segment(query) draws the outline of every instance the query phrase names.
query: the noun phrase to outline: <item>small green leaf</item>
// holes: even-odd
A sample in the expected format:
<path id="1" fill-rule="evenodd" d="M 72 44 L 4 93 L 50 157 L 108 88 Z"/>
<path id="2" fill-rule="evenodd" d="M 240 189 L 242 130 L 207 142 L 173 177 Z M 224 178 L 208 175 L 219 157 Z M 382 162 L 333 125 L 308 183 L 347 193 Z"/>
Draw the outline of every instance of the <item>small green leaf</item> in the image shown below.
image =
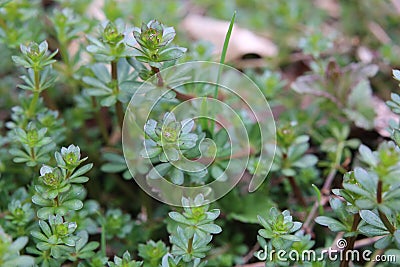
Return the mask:
<path id="1" fill-rule="evenodd" d="M 362 160 L 371 166 L 374 167 L 378 164 L 378 160 L 376 158 L 373 154 L 371 150 L 371 149 L 366 146 L 362 144 L 361 144 L 359 148 L 359 152 L 362 158 Z"/>
<path id="2" fill-rule="evenodd" d="M 369 210 L 363 210 L 359 212 L 361 213 L 360 214 L 361 218 L 369 224 L 375 226 L 379 228 L 385 229 L 385 227 L 380 218 L 376 214 Z"/>
<path id="3" fill-rule="evenodd" d="M 326 216 L 318 216 L 315 220 L 315 222 L 321 225 L 326 226 L 332 231 L 335 232 L 346 231 L 346 226 L 337 220 Z"/>
<path id="4" fill-rule="evenodd" d="M 187 224 L 188 222 L 188 221 L 184 216 L 177 212 L 169 212 L 169 217 L 175 221 L 180 223 Z"/>
<path id="5" fill-rule="evenodd" d="M 38 223 L 41 229 L 46 236 L 49 237 L 52 235 L 52 232 L 49 225 L 47 224 L 48 223 L 42 220 L 39 220 L 39 223 Z"/>
<path id="6" fill-rule="evenodd" d="M 80 210 L 83 206 L 83 204 L 81 200 L 75 199 L 70 200 L 66 201 L 61 205 L 71 210 Z"/>
<path id="7" fill-rule="evenodd" d="M 44 208 L 40 208 L 37 212 L 37 216 L 41 219 L 45 220 L 49 218 L 50 215 L 54 215 L 55 214 L 54 209 L 53 207 L 42 207 Z"/>
<path id="8" fill-rule="evenodd" d="M 92 163 L 88 164 L 87 164 L 83 166 L 74 172 L 71 176 L 71 178 L 77 177 L 82 175 L 86 173 L 92 169 L 93 165 Z"/>
<path id="9" fill-rule="evenodd" d="M 150 172 L 148 173 L 147 177 L 151 179 L 156 179 L 163 178 L 172 166 L 168 163 L 162 163 L 152 168 Z"/>
<path id="10" fill-rule="evenodd" d="M 219 226 L 215 224 L 206 224 L 204 225 L 197 226 L 199 227 L 197 228 L 201 229 L 206 232 L 212 234 L 218 234 L 222 232 L 222 228 Z"/>
<path id="11" fill-rule="evenodd" d="M 172 182 L 177 185 L 182 185 L 184 182 L 184 172 L 177 168 L 173 168 L 171 172 L 169 174 L 170 177 Z"/>

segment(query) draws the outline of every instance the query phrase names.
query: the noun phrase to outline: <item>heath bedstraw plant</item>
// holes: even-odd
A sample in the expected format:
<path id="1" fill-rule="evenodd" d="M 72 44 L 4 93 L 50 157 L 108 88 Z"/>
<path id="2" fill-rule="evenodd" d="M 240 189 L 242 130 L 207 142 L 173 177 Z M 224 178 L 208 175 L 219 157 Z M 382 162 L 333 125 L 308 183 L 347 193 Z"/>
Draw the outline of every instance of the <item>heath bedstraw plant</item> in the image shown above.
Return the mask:
<path id="1" fill-rule="evenodd" d="M 338 262 L 277 257 L 278 250 L 294 251 L 299 255 L 313 249 L 317 256 L 336 239 L 342 236 L 348 242 L 344 252 L 363 246 L 374 251 L 374 255 L 400 255 L 399 209 L 400 129 L 398 122 L 391 122 L 388 128 L 393 141 L 371 141 L 361 129 L 374 129 L 374 116 L 380 112 L 374 105 L 372 91 L 377 94 L 379 86 L 373 78 L 382 65 L 375 52 L 371 63 L 351 63 L 353 52 L 337 52 L 336 41 L 314 30 L 307 24 L 320 23 L 329 15 L 303 1 L 271 1 L 268 7 L 260 1 L 252 1 L 258 12 L 248 8 L 246 1 L 191 1 L 209 12 L 229 17 L 237 6 L 240 22 L 265 27 L 265 20 L 271 36 L 280 44 L 280 54 L 268 62 L 269 68 L 243 69 L 257 84 L 273 109 L 277 127 L 276 153 L 270 172 L 268 163 L 259 159 L 263 146 L 260 129 L 245 109 L 231 104 L 225 90 L 213 84 L 185 84 L 175 89 L 186 78 L 166 70 L 181 63 L 198 60 L 214 60 L 213 46 L 206 42 L 190 42 L 165 23 L 179 24 L 173 14 L 182 3 L 178 1 L 104 1 L 105 22 L 100 23 L 88 15 L 92 0 L 76 1 L 0 0 L 0 105 L 4 106 L 0 113 L 0 266 L 83 267 L 125 266 L 162 267 L 229 267 L 255 263 L 257 258 L 268 266 L 347 266 L 364 263 L 344 259 Z M 227 195 L 216 203 L 207 203 L 213 193 L 183 196 L 181 208 L 164 206 L 150 199 L 129 179 L 138 174 L 152 182 L 163 179 L 180 186 L 201 186 L 230 179 L 225 172 L 231 159 L 240 160 L 250 157 L 244 172 L 244 179 Z M 126 157 L 145 159 L 148 164 L 138 163 L 137 174 L 128 170 L 120 141 L 125 108 L 141 85 L 148 86 L 148 99 L 167 91 L 138 132 L 143 132 L 140 152 Z M 209 104 L 212 97 L 234 107 L 243 122 L 250 140 L 248 151 L 232 151 L 234 145 L 242 140 L 215 123 L 196 116 L 201 115 L 217 118 L 217 111 Z M 350 49 L 359 51 L 357 42 L 369 39 L 375 24 L 363 21 L 353 27 L 358 34 Z M 385 27 L 396 28 L 398 19 L 393 16 L 379 16 L 365 3 L 359 6 Z M 255 193 L 246 194 L 251 174 L 270 177 Z M 380 50 L 385 58 L 397 62 L 395 40 L 389 39 Z M 182 116 L 174 107 L 197 97 L 203 98 L 198 107 L 194 104 Z M 223 47 L 220 62 L 224 64 L 235 19 L 233 15 Z M 400 115 L 400 95 L 393 94 L 388 104 L 394 113 Z M 355 4 L 339 1 L 344 12 L 360 14 Z M 216 71 L 217 81 L 235 80 L 220 67 Z M 166 17 L 162 22 L 154 19 L 142 24 L 138 17 Z M 288 57 L 291 50 L 302 51 L 300 59 Z M 393 77 L 400 83 L 400 70 L 393 70 Z M 208 7 L 223 6 L 218 12 Z M 265 150 L 275 151 L 268 143 Z M 207 166 L 202 157 L 211 159 Z M 194 72 L 202 78 L 201 69 Z M 287 77 L 295 79 L 290 86 Z M 367 29 L 367 38 L 360 33 Z M 391 31 L 388 38 L 397 38 Z M 339 15 L 333 21 L 343 21 Z M 391 266 L 397 262 L 378 265 Z"/>
<path id="2" fill-rule="evenodd" d="M 206 254 L 211 248 L 209 244 L 211 241 L 214 234 L 219 234 L 223 229 L 214 223 L 214 220 L 218 218 L 220 211 L 217 209 L 209 210 L 209 205 L 204 205 L 205 201 L 204 196 L 200 194 L 193 199 L 187 198 L 182 198 L 182 204 L 184 208 L 183 213 L 174 212 L 170 212 L 169 216 L 175 223 L 170 235 L 170 241 L 172 245 L 171 252 L 172 257 L 179 262 L 181 260 L 186 263 L 190 263 L 185 266 L 197 266 L 198 262 L 206 256 Z M 171 262 L 169 258 L 167 262 Z"/>
<path id="3" fill-rule="evenodd" d="M 361 234 L 371 237 L 381 237 L 374 244 L 375 249 L 386 249 L 388 253 L 398 254 L 400 243 L 398 225 L 398 218 L 400 195 L 400 186 L 397 180 L 400 168 L 400 147 L 391 141 L 389 142 L 383 142 L 376 151 L 372 152 L 367 146 L 361 145 L 359 149 L 360 159 L 366 166 L 354 168 L 354 171 L 345 174 L 343 181 L 343 189 L 334 189 L 334 194 L 341 197 L 341 199 L 334 198 L 330 200 L 330 204 L 334 212 L 338 216 L 338 220 L 325 216 L 316 217 L 316 222 L 326 226 L 331 230 L 337 232 L 344 232 L 347 243 L 346 251 L 353 249 L 357 236 Z M 395 113 L 399 114 L 398 105 L 398 94 L 392 94 L 392 101 L 387 102 Z M 396 132 L 398 128 L 396 125 L 392 130 L 392 137 L 396 142 Z M 350 259 L 344 259 L 341 263 L 341 267 L 348 266 Z M 393 73 L 395 79 L 400 81 L 399 72 L 395 70 Z"/>
<path id="4" fill-rule="evenodd" d="M 161 164 L 157 165 L 148 173 L 148 177 L 152 179 L 160 178 L 160 176 L 170 178 L 174 184 L 181 185 L 184 183 L 184 171 L 176 167 L 175 166 L 179 166 L 182 159 L 191 159 L 199 157 L 199 153 L 195 153 L 194 150 L 198 150 L 195 146 L 200 142 L 199 137 L 196 133 L 191 132 L 194 126 L 194 121 L 189 119 L 179 122 L 176 119 L 173 113 L 166 113 L 161 123 L 151 120 L 147 121 L 144 129 L 148 139 L 145 140 L 144 144 L 144 148 L 141 154 L 143 157 L 152 159 L 157 157 L 157 161 L 161 162 Z M 191 172 L 187 173 L 193 180 L 201 178 L 205 176 L 206 172 L 201 170 L 205 167 L 201 164 L 190 163 L 190 168 Z M 178 164 L 174 166 L 171 163 Z"/>
<path id="5" fill-rule="evenodd" d="M 8 236 L 0 226 L 0 262 L 1 266 L 34 266 L 34 258 L 30 256 L 20 255 L 20 251 L 25 247 L 28 242 L 28 237 L 24 236 L 20 237 L 14 241 L 12 241 L 12 237 Z"/>

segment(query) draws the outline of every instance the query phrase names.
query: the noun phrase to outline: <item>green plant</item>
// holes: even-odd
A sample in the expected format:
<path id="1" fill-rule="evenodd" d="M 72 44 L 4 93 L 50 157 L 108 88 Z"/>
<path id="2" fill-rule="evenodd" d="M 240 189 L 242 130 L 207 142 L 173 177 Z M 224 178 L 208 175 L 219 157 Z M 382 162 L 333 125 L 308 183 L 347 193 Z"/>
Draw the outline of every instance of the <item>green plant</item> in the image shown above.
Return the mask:
<path id="1" fill-rule="evenodd" d="M 11 237 L 7 235 L 0 226 L 0 263 L 4 266 L 9 266 L 13 265 L 20 266 L 30 266 L 34 264 L 34 258 L 29 256 L 20 255 L 20 251 L 25 247 L 28 242 L 28 238 L 26 236 L 17 238 L 14 242 Z"/>
<path id="2" fill-rule="evenodd" d="M 126 251 L 123 255 L 122 259 L 117 256 L 114 257 L 114 261 L 112 262 L 108 261 L 108 266 L 113 267 L 139 267 L 143 265 L 141 264 L 143 263 L 132 260 L 131 257 L 130 253 Z"/>
<path id="3" fill-rule="evenodd" d="M 329 266 L 392 266 L 400 260 L 399 209 L 400 129 L 398 121 L 392 121 L 386 126 L 388 133 L 378 128 L 379 118 L 389 116 L 377 102 L 387 96 L 389 65 L 398 62 L 398 16 L 395 1 L 373 1 L 357 4 L 350 1 L 332 1 L 327 8 L 324 1 L 258 1 L 183 1 L 125 0 L 106 0 L 101 8 L 92 0 L 76 1 L 0 0 L 0 195 L 0 266 L 85 267 L 123 266 L 166 267 L 227 267 L 247 265 L 324 267 Z M 240 72 L 224 65 L 214 65 L 209 72 L 204 61 L 192 68 L 198 60 L 214 61 L 219 45 L 195 39 L 197 31 L 206 31 L 202 24 L 187 27 L 186 15 L 190 19 L 192 10 L 230 20 L 225 39 L 217 36 L 221 43 L 219 62 L 239 68 Z M 262 38 L 270 38 L 279 45 L 280 53 L 270 59 L 259 59 L 251 53 L 235 56 L 235 50 L 256 42 L 236 38 L 235 24 L 258 31 Z M 385 262 L 352 258 L 330 259 L 323 251 L 338 248 L 337 240 L 346 241 L 342 253 L 371 251 L 372 256 L 398 256 Z M 396 115 L 400 115 L 400 96 L 394 92 L 387 104 Z M 142 190 L 153 193 L 171 205 L 160 204 L 149 197 Z M 394 81 L 400 83 L 400 70 L 393 70 Z M 183 18 L 186 26 L 176 30 L 168 25 L 179 25 Z M 377 136 L 377 132 L 386 137 L 390 135 L 392 142 Z M 126 149 L 130 144 L 138 144 L 139 149 Z M 252 91 L 250 79 L 260 88 Z M 232 190 L 222 198 L 219 192 Z M 290 252 L 282 257 L 278 250 Z M 267 99 L 272 110 L 263 105 Z M 144 183 L 137 186 L 131 178 Z M 305 254 L 311 258 L 292 257 Z M 230 110 L 237 116 L 227 116 Z M 92 17 L 100 16 L 102 23 Z M 240 76 L 241 71 L 251 77 Z"/>
<path id="4" fill-rule="evenodd" d="M 184 198 L 182 200 L 182 204 L 184 208 L 184 212 L 181 214 L 177 212 L 170 212 L 169 215 L 171 219 L 178 223 L 177 225 L 171 234 L 170 241 L 173 245 L 171 251 L 172 255 L 181 256 L 184 262 L 194 262 L 198 259 L 202 259 L 206 256 L 206 252 L 210 249 L 209 244 L 212 239 L 212 235 L 220 233 L 222 230 L 219 226 L 213 223 L 213 222 L 220 214 L 219 210 L 215 209 L 209 211 L 209 206 L 204 204 L 204 196 L 200 194 L 196 196 L 193 200 Z"/>
<path id="5" fill-rule="evenodd" d="M 359 149 L 360 159 L 366 166 L 364 168 L 358 167 L 344 176 L 343 185 L 343 189 L 335 189 L 333 192 L 344 199 L 344 203 L 338 199 L 331 199 L 330 204 L 339 220 L 324 216 L 317 217 L 315 222 L 327 226 L 331 230 L 337 232 L 344 232 L 348 245 L 345 249 L 345 251 L 353 249 L 356 238 L 360 234 L 372 237 L 380 236 L 373 246 L 378 249 L 384 249 L 391 248 L 395 250 L 399 248 L 400 244 L 397 238 L 397 221 L 399 194 L 399 186 L 397 180 L 400 152 L 399 148 L 394 142 L 384 142 L 379 146 L 378 150 L 373 152 L 368 147 L 361 145 Z M 398 96 L 394 93 L 392 96 L 393 100 L 387 103 L 392 107 L 395 112 L 399 113 L 395 108 L 395 102 Z M 341 266 L 348 266 L 349 258 L 341 261 Z M 393 129 L 392 136 L 395 138 L 394 132 L 397 130 Z M 394 71 L 395 79 L 397 72 Z"/>

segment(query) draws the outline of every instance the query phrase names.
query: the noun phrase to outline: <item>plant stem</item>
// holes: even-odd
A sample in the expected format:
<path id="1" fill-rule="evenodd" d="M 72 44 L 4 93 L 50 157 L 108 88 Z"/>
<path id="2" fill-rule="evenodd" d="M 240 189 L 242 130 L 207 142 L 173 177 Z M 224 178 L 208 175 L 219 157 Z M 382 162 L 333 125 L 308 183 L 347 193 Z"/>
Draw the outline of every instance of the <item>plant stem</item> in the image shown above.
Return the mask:
<path id="1" fill-rule="evenodd" d="M 115 88 L 116 92 L 119 92 L 118 77 L 118 73 L 117 60 L 116 62 L 115 60 L 111 62 L 111 78 L 114 83 Z M 122 129 L 123 124 L 124 114 L 122 104 L 117 98 L 115 106 L 118 123 L 121 129 Z"/>
<path id="2" fill-rule="evenodd" d="M 176 98 L 179 100 L 183 101 L 187 101 L 196 98 L 196 96 L 194 95 L 182 93 L 167 85 L 166 88 L 172 91 L 176 94 Z M 160 71 L 159 69 L 155 67 L 151 67 L 152 71 L 156 74 L 157 80 L 157 86 L 161 87 L 165 86 L 165 84 Z M 224 97 L 222 96 L 221 96 L 217 98 L 221 101 L 224 101 Z M 207 96 L 210 98 L 212 98 L 211 96 Z M 206 98 L 208 98 L 207 97 L 203 97 Z"/>
<path id="3" fill-rule="evenodd" d="M 312 209 L 308 215 L 303 227 L 307 232 L 311 232 L 312 228 L 311 224 L 317 213 L 320 206 L 324 206 L 328 201 L 329 200 L 326 196 L 330 194 L 330 188 L 340 166 L 344 148 L 344 142 L 340 141 L 338 145 L 338 149 L 336 151 L 335 161 L 327 177 L 321 190 L 321 192 L 324 197 L 323 197 L 321 202 L 317 199 L 312 208 Z"/>
<path id="4" fill-rule="evenodd" d="M 35 151 L 33 147 L 30 148 L 30 154 L 32 155 L 30 155 L 33 160 L 35 161 L 36 160 L 36 156 Z"/>
<path id="5" fill-rule="evenodd" d="M 101 243 L 101 253 L 104 255 L 102 256 L 106 256 L 106 234 L 105 219 L 102 223 L 101 240 L 100 239 Z"/>
<path id="6" fill-rule="evenodd" d="M 54 110 L 58 109 L 57 108 L 57 106 L 55 103 L 48 94 L 46 90 L 41 92 L 40 87 L 40 70 L 34 70 L 34 85 L 33 98 L 31 102 L 28 110 L 29 116 L 31 119 L 34 115 L 36 106 L 39 99 L 40 94 L 42 94 L 43 99 L 46 104 L 46 106 Z"/>
<path id="7" fill-rule="evenodd" d="M 160 72 L 160 69 L 156 67 L 151 67 L 152 72 L 154 72 L 157 78 L 157 86 L 161 87 L 164 86 L 164 82 Z M 173 90 L 172 87 L 171 89 Z"/>
<path id="8" fill-rule="evenodd" d="M 302 192 L 300 188 L 297 184 L 295 178 L 292 176 L 288 176 L 290 177 L 287 177 L 294 193 L 295 198 L 296 198 L 303 207 L 307 207 L 307 204 L 303 196 Z"/>
<path id="9" fill-rule="evenodd" d="M 394 234 L 396 230 L 395 226 L 391 223 L 386 215 L 378 208 L 378 210 L 379 216 L 383 223 L 387 229 L 392 235 Z M 380 179 L 378 182 L 377 189 L 377 203 L 380 204 L 383 202 L 382 195 L 382 189 L 383 183 Z"/>
<path id="10" fill-rule="evenodd" d="M 387 217 L 382 211 L 378 210 L 378 211 L 380 218 L 387 229 L 391 234 L 394 234 L 396 230 L 396 229 L 392 224 Z"/>
<path id="11" fill-rule="evenodd" d="M 193 247 L 193 241 L 194 237 L 191 237 L 188 241 L 188 249 L 187 250 L 188 254 L 191 254 Z"/>
<path id="12" fill-rule="evenodd" d="M 47 107 L 53 110 L 57 110 L 58 109 L 56 104 L 53 100 L 48 93 L 48 92 L 49 91 L 45 90 L 41 92 L 41 97 L 42 95 L 43 100 Z"/>
<path id="13" fill-rule="evenodd" d="M 377 190 L 377 203 L 380 204 L 382 203 L 382 186 L 383 184 L 381 180 L 378 181 Z"/>
<path id="14" fill-rule="evenodd" d="M 342 141 L 341 140 L 338 144 L 338 146 L 336 152 L 334 165 L 331 170 L 332 174 L 328 175 L 327 179 L 326 179 L 321 191 L 326 194 L 329 193 L 331 185 L 336 175 L 338 169 L 341 163 L 341 159 L 343 154 L 344 146 L 344 142 Z"/>
<path id="15" fill-rule="evenodd" d="M 73 76 L 74 71 L 74 67 L 73 63 L 71 64 L 70 56 L 67 46 L 68 48 L 68 44 L 67 42 L 63 36 L 59 36 L 58 38 L 59 42 L 59 51 L 63 62 L 65 67 L 64 72 L 65 70 L 65 76 L 67 77 L 67 81 L 66 81 L 71 92 L 74 95 L 78 94 L 78 90 L 77 92 L 78 85 L 76 80 Z"/>
<path id="16" fill-rule="evenodd" d="M 102 118 L 101 113 L 101 108 L 98 108 L 98 106 L 96 100 L 94 96 L 91 97 L 92 101 L 92 104 L 93 108 L 95 111 L 96 120 L 100 130 L 102 137 L 106 144 L 108 144 L 109 140 L 109 137 L 107 128 L 105 124 L 105 120 Z"/>
<path id="17" fill-rule="evenodd" d="M 298 200 L 303 207 L 307 207 L 307 206 L 306 202 L 304 198 L 301 190 L 297 184 L 294 177 L 292 176 L 286 176 L 288 179 L 292 189 L 294 193 L 295 198 Z M 283 159 L 286 160 L 287 158 L 287 154 L 285 153 L 283 153 Z"/>
<path id="18" fill-rule="evenodd" d="M 0 18 L 0 27 L 3 28 L 3 29 L 6 33 L 7 29 L 7 24 L 6 24 L 4 19 Z"/>
<path id="19" fill-rule="evenodd" d="M 71 68 L 69 55 L 66 43 L 64 39 L 65 38 L 58 37 L 59 41 L 59 49 L 61 56 L 62 59 L 66 67 L 67 73 L 67 75 L 69 78 L 72 73 L 71 72 Z"/>
<path id="20" fill-rule="evenodd" d="M 34 79 L 35 87 L 33 93 L 33 97 L 29 107 L 28 113 L 30 118 L 34 116 L 36 106 L 39 98 L 40 90 L 40 74 L 39 70 L 34 70 Z"/>
<path id="21" fill-rule="evenodd" d="M 309 234 L 312 230 L 313 226 L 313 220 L 316 216 L 320 206 L 324 207 L 326 203 L 327 203 L 329 199 L 327 196 L 326 190 L 321 190 L 321 192 L 323 196 L 320 202 L 318 199 L 317 199 L 308 215 L 306 220 L 302 228 L 306 230 Z M 337 168 L 332 168 L 325 181 L 326 181 L 323 188 L 324 189 L 326 184 L 326 188 L 330 188 L 330 186 L 337 172 Z M 329 183 L 326 182 L 329 181 Z"/>
<path id="22" fill-rule="evenodd" d="M 357 237 L 357 235 L 349 237 L 346 238 L 347 244 L 347 245 L 343 251 L 343 255 L 345 255 L 341 262 L 340 267 L 348 267 L 350 261 L 346 256 L 347 251 L 352 250 L 353 250 L 355 241 L 356 241 Z M 351 230 L 353 232 L 357 231 L 358 226 L 361 220 L 359 213 L 353 215 L 353 222 Z"/>

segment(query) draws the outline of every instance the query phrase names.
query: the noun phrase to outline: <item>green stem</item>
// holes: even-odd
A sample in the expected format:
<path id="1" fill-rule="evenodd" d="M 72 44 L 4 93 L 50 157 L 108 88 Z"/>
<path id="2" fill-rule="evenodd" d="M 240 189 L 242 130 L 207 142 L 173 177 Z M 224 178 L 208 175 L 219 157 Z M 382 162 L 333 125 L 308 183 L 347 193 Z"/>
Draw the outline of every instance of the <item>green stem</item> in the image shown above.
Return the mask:
<path id="1" fill-rule="evenodd" d="M 115 89 L 117 93 L 119 92 L 118 77 L 118 73 L 117 60 L 116 62 L 115 60 L 111 62 L 111 76 L 112 80 L 114 83 Z M 124 114 L 123 110 L 122 103 L 117 99 L 115 106 L 118 123 L 121 129 L 122 129 L 123 123 Z"/>
<path id="2" fill-rule="evenodd" d="M 33 93 L 33 97 L 28 110 L 29 116 L 31 118 L 33 117 L 35 113 L 35 109 L 39 98 L 40 92 L 40 71 L 38 70 L 34 70 L 34 82 L 35 87 Z"/>
<path id="3" fill-rule="evenodd" d="M 69 89 L 70 89 L 72 94 L 75 95 L 79 92 L 77 90 L 78 86 L 76 80 L 73 76 L 73 71 L 74 67 L 71 63 L 70 56 L 67 47 L 67 42 L 63 40 L 65 39 L 60 37 L 59 38 L 59 49 L 62 61 L 64 62 L 65 70 L 65 76 L 67 77 L 67 81 Z"/>
<path id="4" fill-rule="evenodd" d="M 72 68 L 71 68 L 69 55 L 66 43 L 63 38 L 59 37 L 59 46 L 61 57 L 63 61 L 66 66 L 67 70 L 67 76 L 69 76 L 73 73 L 70 72 Z"/>
<path id="5" fill-rule="evenodd" d="M 102 256 L 106 256 L 106 234 L 105 219 L 104 220 L 102 223 L 101 240 L 101 253 L 104 255 Z"/>

